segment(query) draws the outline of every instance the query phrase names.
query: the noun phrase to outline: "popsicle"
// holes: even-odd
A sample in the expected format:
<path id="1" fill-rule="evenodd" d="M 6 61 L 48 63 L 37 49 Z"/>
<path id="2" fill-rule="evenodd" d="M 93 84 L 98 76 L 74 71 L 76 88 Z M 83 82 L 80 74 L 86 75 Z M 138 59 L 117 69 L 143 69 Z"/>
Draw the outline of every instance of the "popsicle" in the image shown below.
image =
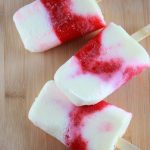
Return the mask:
<path id="1" fill-rule="evenodd" d="M 131 36 L 129 36 L 125 30 L 119 26 L 113 23 L 112 23 L 105 28 L 95 37 L 90 41 L 73 56 L 63 65 L 57 71 L 54 78 L 57 86 L 64 92 L 66 96 L 68 96 L 73 103 L 78 106 L 95 104 L 104 99 L 128 81 L 132 79 L 132 78 L 140 73 L 146 68 L 150 66 L 150 60 L 149 56 L 146 51 L 136 40 L 139 40 L 147 34 L 144 31 L 144 36 L 140 36 L 141 32 L 133 35 L 136 39 L 135 41 Z M 150 29 L 149 25 L 145 28 Z M 150 34 L 150 30 L 149 30 L 149 34 Z"/>
<path id="2" fill-rule="evenodd" d="M 132 114 L 125 111 L 104 101 L 102 101 L 95 105 L 78 107 L 72 104 L 64 94 L 58 89 L 53 81 L 48 81 L 45 85 L 36 99 L 31 108 L 29 114 L 29 118 L 34 124 L 36 126 L 40 128 L 60 141 L 70 149 L 73 150 L 114 150 L 114 148 L 117 144 L 117 141 L 123 136 L 126 131 L 132 117 Z M 121 146 L 123 144 L 120 144 L 120 148 Z"/>
<path id="3" fill-rule="evenodd" d="M 32 3 L 18 10 L 15 14 L 13 18 L 19 33 L 24 44 L 25 48 L 32 52 L 42 52 L 68 41 L 84 35 L 93 31 L 95 31 L 104 27 L 105 26 L 105 22 L 100 8 L 97 3 L 96 0 L 82 0 L 82 2 L 79 0 L 37 0 Z"/>

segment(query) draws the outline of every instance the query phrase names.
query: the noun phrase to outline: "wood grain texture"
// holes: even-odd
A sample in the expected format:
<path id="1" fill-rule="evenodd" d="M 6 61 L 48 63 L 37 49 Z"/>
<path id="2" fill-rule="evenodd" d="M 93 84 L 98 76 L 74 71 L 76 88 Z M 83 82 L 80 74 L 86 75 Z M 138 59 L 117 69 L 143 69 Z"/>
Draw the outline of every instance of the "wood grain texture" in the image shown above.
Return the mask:
<path id="1" fill-rule="evenodd" d="M 0 150 L 67 150 L 64 146 L 56 140 L 31 124 L 27 118 L 28 112 L 34 99 L 46 81 L 53 78 L 53 76 L 58 67 L 64 63 L 69 57 L 73 55 L 75 51 L 86 43 L 89 37 L 79 39 L 56 48 L 44 53 L 36 54 L 32 54 L 24 49 L 13 22 L 12 17 L 15 11 L 26 4 L 31 2 L 31 0 L 0 0 L 0 119 Z M 132 122 L 125 136 L 126 139 L 139 146 L 143 150 L 149 150 L 150 148 L 149 144 L 150 134 L 150 70 L 146 70 L 146 71 L 121 88 L 115 93 L 108 97 L 109 101 L 133 113 L 134 117 Z M 149 23 L 150 23 L 150 0 L 104 0 L 101 4 L 107 22 L 113 21 L 121 25 L 131 34 Z M 150 55 L 150 38 L 148 38 L 141 43 L 147 49 Z"/>

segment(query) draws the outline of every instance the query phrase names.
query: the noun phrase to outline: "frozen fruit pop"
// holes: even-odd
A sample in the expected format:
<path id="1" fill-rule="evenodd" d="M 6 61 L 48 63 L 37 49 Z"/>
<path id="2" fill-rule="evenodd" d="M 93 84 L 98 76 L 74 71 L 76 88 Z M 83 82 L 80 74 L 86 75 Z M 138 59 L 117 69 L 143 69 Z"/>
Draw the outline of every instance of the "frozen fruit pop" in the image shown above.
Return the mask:
<path id="1" fill-rule="evenodd" d="M 42 129 L 49 134 L 53 136 L 64 144 L 72 150 L 113 150 L 119 138 L 123 136 L 126 131 L 132 117 L 132 114 L 125 111 L 104 101 L 102 101 L 95 105 L 78 107 L 72 104 L 64 94 L 58 89 L 53 81 L 47 82 L 34 103 L 31 108 L 29 114 L 29 119 L 38 127 Z"/>
<path id="2" fill-rule="evenodd" d="M 150 66 L 150 59 L 147 53 L 143 47 L 136 41 L 132 37 L 128 35 L 126 31 L 119 26 L 113 23 L 112 23 L 104 29 L 94 38 L 90 41 L 63 65 L 59 68 L 55 75 L 55 81 L 57 85 L 70 99 L 77 106 L 94 104 L 104 99 L 109 95 L 135 76 L 143 71 L 145 68 Z M 140 38 L 136 34 L 137 40 Z"/>
<path id="3" fill-rule="evenodd" d="M 15 14 L 13 18 L 22 40 L 24 44 L 25 48 L 33 52 L 41 52 L 49 49 L 68 41 L 84 35 L 84 34 L 92 32 L 102 28 L 105 26 L 105 22 L 100 8 L 97 3 L 96 0 L 82 0 L 82 2 L 79 0 L 37 0 L 32 3 L 18 10 Z"/>

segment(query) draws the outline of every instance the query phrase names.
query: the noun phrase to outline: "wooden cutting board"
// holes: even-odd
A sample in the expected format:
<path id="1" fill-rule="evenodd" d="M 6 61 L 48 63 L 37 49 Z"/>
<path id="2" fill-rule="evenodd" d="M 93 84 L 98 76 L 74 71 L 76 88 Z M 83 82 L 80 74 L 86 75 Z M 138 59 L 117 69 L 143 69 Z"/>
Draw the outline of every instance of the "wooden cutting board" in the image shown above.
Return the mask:
<path id="1" fill-rule="evenodd" d="M 36 54 L 31 53 L 25 50 L 22 44 L 13 22 L 12 17 L 15 11 L 26 4 L 32 2 L 32 0 L 0 0 L 0 150 L 67 150 L 64 146 L 56 140 L 39 129 L 33 126 L 29 121 L 27 117 L 30 107 L 35 98 L 46 81 L 52 79 L 55 72 L 58 68 L 61 65 L 81 47 L 86 43 L 89 37 L 73 41 L 51 50 L 44 53 Z M 146 71 L 131 81 L 109 97 L 108 98 L 109 101 L 133 113 L 134 117 L 128 130 L 125 136 L 126 139 L 139 146 L 143 150 L 150 150 L 149 140 L 150 142 L 150 70 L 146 70 Z M 101 4 L 107 22 L 113 21 L 121 25 L 131 34 L 149 23 L 150 23 L 150 0 L 104 0 Z M 150 38 L 148 38 L 141 43 L 147 49 L 150 55 Z"/>

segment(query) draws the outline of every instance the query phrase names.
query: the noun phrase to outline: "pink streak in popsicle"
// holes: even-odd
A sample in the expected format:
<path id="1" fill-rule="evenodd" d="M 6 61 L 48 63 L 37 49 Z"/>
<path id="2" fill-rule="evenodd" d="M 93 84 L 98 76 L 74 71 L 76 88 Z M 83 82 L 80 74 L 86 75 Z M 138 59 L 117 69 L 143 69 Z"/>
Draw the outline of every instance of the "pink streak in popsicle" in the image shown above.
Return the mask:
<path id="1" fill-rule="evenodd" d="M 98 111 L 100 111 L 107 107 L 107 106 L 111 104 L 106 103 L 108 102 L 102 101 L 101 102 L 95 105 L 88 106 L 74 107 L 73 111 L 70 114 L 70 123 L 68 128 L 67 131 L 65 138 L 66 144 L 72 150 L 87 150 L 87 143 L 86 139 L 83 138 L 81 133 L 81 129 L 84 125 L 84 123 L 83 121 L 85 117 Z M 106 126 L 102 128 L 105 128 L 103 129 L 108 131 L 107 132 L 111 131 L 111 127 L 106 124 Z"/>
<path id="2" fill-rule="evenodd" d="M 134 76 L 140 73 L 147 67 L 149 66 L 142 66 L 138 67 L 134 68 L 136 67 L 127 67 L 123 73 L 123 74 L 125 81 L 131 80 Z"/>
<path id="3" fill-rule="evenodd" d="M 65 42 L 71 39 L 73 39 L 83 35 L 86 33 L 93 31 L 94 31 L 97 29 L 103 28 L 106 25 L 96 16 L 91 16 L 85 17 L 77 15 L 71 11 L 70 7 L 71 5 L 71 0 L 41 0 L 41 1 L 49 13 L 49 16 L 50 18 L 55 32 L 61 42 Z"/>
<path id="4" fill-rule="evenodd" d="M 100 34 L 90 41 L 86 46 L 79 50 L 75 56 L 79 61 L 81 68 L 84 74 L 85 73 L 93 73 L 99 75 L 99 76 L 102 75 L 101 78 L 108 80 L 114 74 L 118 71 L 119 71 L 122 65 L 123 61 L 122 59 L 118 58 L 114 58 L 106 61 L 104 60 L 98 60 L 99 56 L 100 58 L 102 48 L 101 45 L 101 39 L 102 33 L 100 33 Z"/>

